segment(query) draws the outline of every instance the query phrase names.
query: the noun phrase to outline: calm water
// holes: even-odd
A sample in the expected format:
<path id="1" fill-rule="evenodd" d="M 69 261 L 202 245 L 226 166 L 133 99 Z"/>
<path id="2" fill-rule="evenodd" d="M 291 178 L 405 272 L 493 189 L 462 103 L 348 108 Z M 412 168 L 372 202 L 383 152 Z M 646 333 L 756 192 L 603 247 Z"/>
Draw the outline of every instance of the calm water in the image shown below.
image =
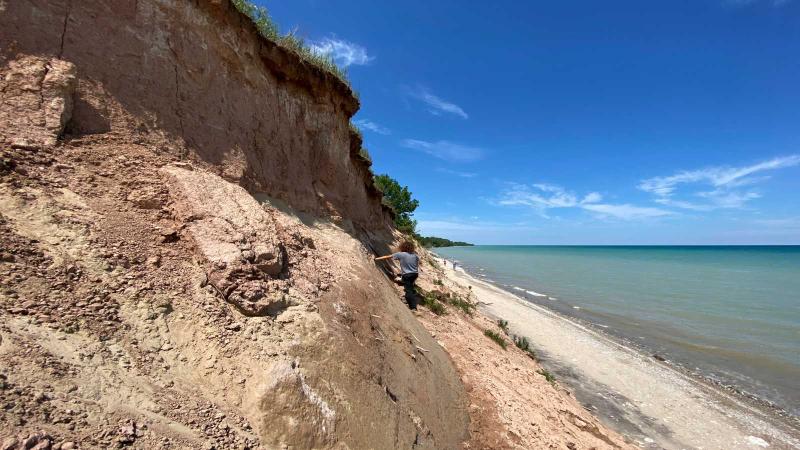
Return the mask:
<path id="1" fill-rule="evenodd" d="M 477 246 L 435 249 L 437 253 L 451 260 L 457 260 L 469 272 L 543 306 L 583 319 L 640 345 L 688 368 L 737 387 L 771 401 L 800 416 L 800 246 L 786 247 L 756 246 L 717 247 L 495 246 Z"/>

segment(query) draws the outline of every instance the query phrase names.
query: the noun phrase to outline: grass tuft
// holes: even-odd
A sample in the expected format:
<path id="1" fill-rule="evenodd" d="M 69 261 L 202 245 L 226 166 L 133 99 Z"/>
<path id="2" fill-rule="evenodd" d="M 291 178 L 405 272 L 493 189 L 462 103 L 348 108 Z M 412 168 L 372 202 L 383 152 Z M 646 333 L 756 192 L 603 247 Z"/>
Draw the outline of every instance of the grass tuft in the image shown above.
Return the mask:
<path id="1" fill-rule="evenodd" d="M 507 320 L 498 319 L 497 324 L 506 335 L 509 335 L 508 322 Z"/>
<path id="2" fill-rule="evenodd" d="M 446 315 L 446 309 L 443 303 L 440 302 L 433 293 L 429 292 L 423 295 L 422 298 L 421 304 L 425 306 L 432 312 L 437 315 Z"/>
<path id="3" fill-rule="evenodd" d="M 467 299 L 462 299 L 458 294 L 454 294 L 449 298 L 448 303 L 464 312 L 468 316 L 472 317 L 474 311 L 476 307 L 476 305 Z"/>
<path id="4" fill-rule="evenodd" d="M 505 350 L 507 348 L 507 344 L 506 342 L 501 335 L 497 333 L 492 330 L 485 330 L 484 332 L 485 336 L 486 336 L 495 342 L 501 347 Z"/>
<path id="5" fill-rule="evenodd" d="M 369 152 L 366 148 L 362 147 L 359 151 L 359 157 L 363 160 L 369 165 L 371 166 L 373 163 L 373 161 Z"/>
<path id="6" fill-rule="evenodd" d="M 338 66 L 330 55 L 316 53 L 298 36 L 292 31 L 284 35 L 280 34 L 279 27 L 274 21 L 265 7 L 255 5 L 250 0 L 232 0 L 233 5 L 243 14 L 250 18 L 261 36 L 296 54 L 305 61 L 333 75 L 349 87 L 351 87 L 346 71 Z M 357 93 L 353 90 L 353 94 L 357 97 Z"/>
<path id="7" fill-rule="evenodd" d="M 518 336 L 513 336 L 513 340 L 516 347 L 517 347 L 527 354 L 532 360 L 537 360 L 535 352 L 530 348 L 530 344 L 527 338 Z"/>
<path id="8" fill-rule="evenodd" d="M 537 371 L 540 375 L 544 376 L 545 379 L 550 383 L 555 386 L 556 380 L 555 376 L 545 369 L 543 368 Z"/>

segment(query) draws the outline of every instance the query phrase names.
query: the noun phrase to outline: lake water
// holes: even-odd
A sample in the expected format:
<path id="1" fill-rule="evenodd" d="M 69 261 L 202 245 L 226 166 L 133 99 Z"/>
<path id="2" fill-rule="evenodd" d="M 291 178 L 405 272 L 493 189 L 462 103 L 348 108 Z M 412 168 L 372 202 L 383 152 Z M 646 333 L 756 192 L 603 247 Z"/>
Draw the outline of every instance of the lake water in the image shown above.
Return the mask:
<path id="1" fill-rule="evenodd" d="M 540 305 L 583 320 L 696 372 L 772 402 L 796 415 L 800 415 L 800 246 L 477 246 L 435 249 L 437 253 L 450 260 L 456 260 L 470 273 Z"/>

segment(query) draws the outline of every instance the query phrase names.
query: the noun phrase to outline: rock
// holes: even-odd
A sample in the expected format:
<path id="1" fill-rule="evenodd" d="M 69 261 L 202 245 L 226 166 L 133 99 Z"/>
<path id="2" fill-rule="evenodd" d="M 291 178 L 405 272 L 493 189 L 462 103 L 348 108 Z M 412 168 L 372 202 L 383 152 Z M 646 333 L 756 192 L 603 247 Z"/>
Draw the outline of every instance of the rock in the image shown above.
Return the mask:
<path id="1" fill-rule="evenodd" d="M 38 144 L 32 143 L 27 140 L 23 139 L 15 139 L 11 144 L 11 148 L 16 149 L 32 151 L 37 151 L 42 147 Z"/>
<path id="2" fill-rule="evenodd" d="M 3 88 L 4 93 L 3 106 L 0 110 L 0 126 L 2 134 L 10 138 L 12 148 L 30 151 L 37 151 L 43 146 L 53 146 L 72 115 L 73 105 L 73 93 L 77 84 L 77 71 L 75 65 L 69 62 L 54 58 L 50 59 L 36 56 L 24 56 L 9 62 Z"/>
<path id="3" fill-rule="evenodd" d="M 177 230 L 169 228 L 159 230 L 159 243 L 168 243 L 177 242 L 180 238 Z"/>
<path id="4" fill-rule="evenodd" d="M 127 195 L 127 200 L 134 204 L 137 207 L 143 209 L 160 209 L 164 203 L 162 193 L 157 188 L 151 187 L 147 187 L 133 190 Z"/>
<path id="5" fill-rule="evenodd" d="M 73 450 L 77 449 L 77 445 L 73 442 L 68 441 L 63 443 L 62 443 L 59 448 L 61 450 Z"/>
<path id="6" fill-rule="evenodd" d="M 243 326 L 239 323 L 237 322 L 226 326 L 225 328 L 228 330 L 233 331 L 240 331 L 242 327 Z"/>
<path id="7" fill-rule="evenodd" d="M 117 442 L 124 444 L 131 444 L 135 442 L 137 435 L 137 431 L 136 424 L 133 420 L 118 428 L 118 433 Z"/>

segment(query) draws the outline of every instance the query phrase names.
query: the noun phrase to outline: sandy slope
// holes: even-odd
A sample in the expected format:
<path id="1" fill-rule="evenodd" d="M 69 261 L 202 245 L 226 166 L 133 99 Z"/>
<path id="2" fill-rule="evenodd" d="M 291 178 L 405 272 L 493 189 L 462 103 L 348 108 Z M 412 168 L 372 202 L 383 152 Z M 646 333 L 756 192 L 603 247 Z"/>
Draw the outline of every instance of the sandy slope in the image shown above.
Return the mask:
<path id="1" fill-rule="evenodd" d="M 771 418 L 726 394 L 704 385 L 653 359 L 625 347 L 572 321 L 459 271 L 448 269 L 446 274 L 455 283 L 471 287 L 481 304 L 481 309 L 491 316 L 508 320 L 513 333 L 528 337 L 545 360 L 545 364 L 559 375 L 559 379 L 571 385 L 582 402 L 591 406 L 606 423 L 624 433 L 640 445 L 645 447 L 718 449 L 775 448 L 797 448 L 800 444 L 797 431 L 775 423 Z"/>

